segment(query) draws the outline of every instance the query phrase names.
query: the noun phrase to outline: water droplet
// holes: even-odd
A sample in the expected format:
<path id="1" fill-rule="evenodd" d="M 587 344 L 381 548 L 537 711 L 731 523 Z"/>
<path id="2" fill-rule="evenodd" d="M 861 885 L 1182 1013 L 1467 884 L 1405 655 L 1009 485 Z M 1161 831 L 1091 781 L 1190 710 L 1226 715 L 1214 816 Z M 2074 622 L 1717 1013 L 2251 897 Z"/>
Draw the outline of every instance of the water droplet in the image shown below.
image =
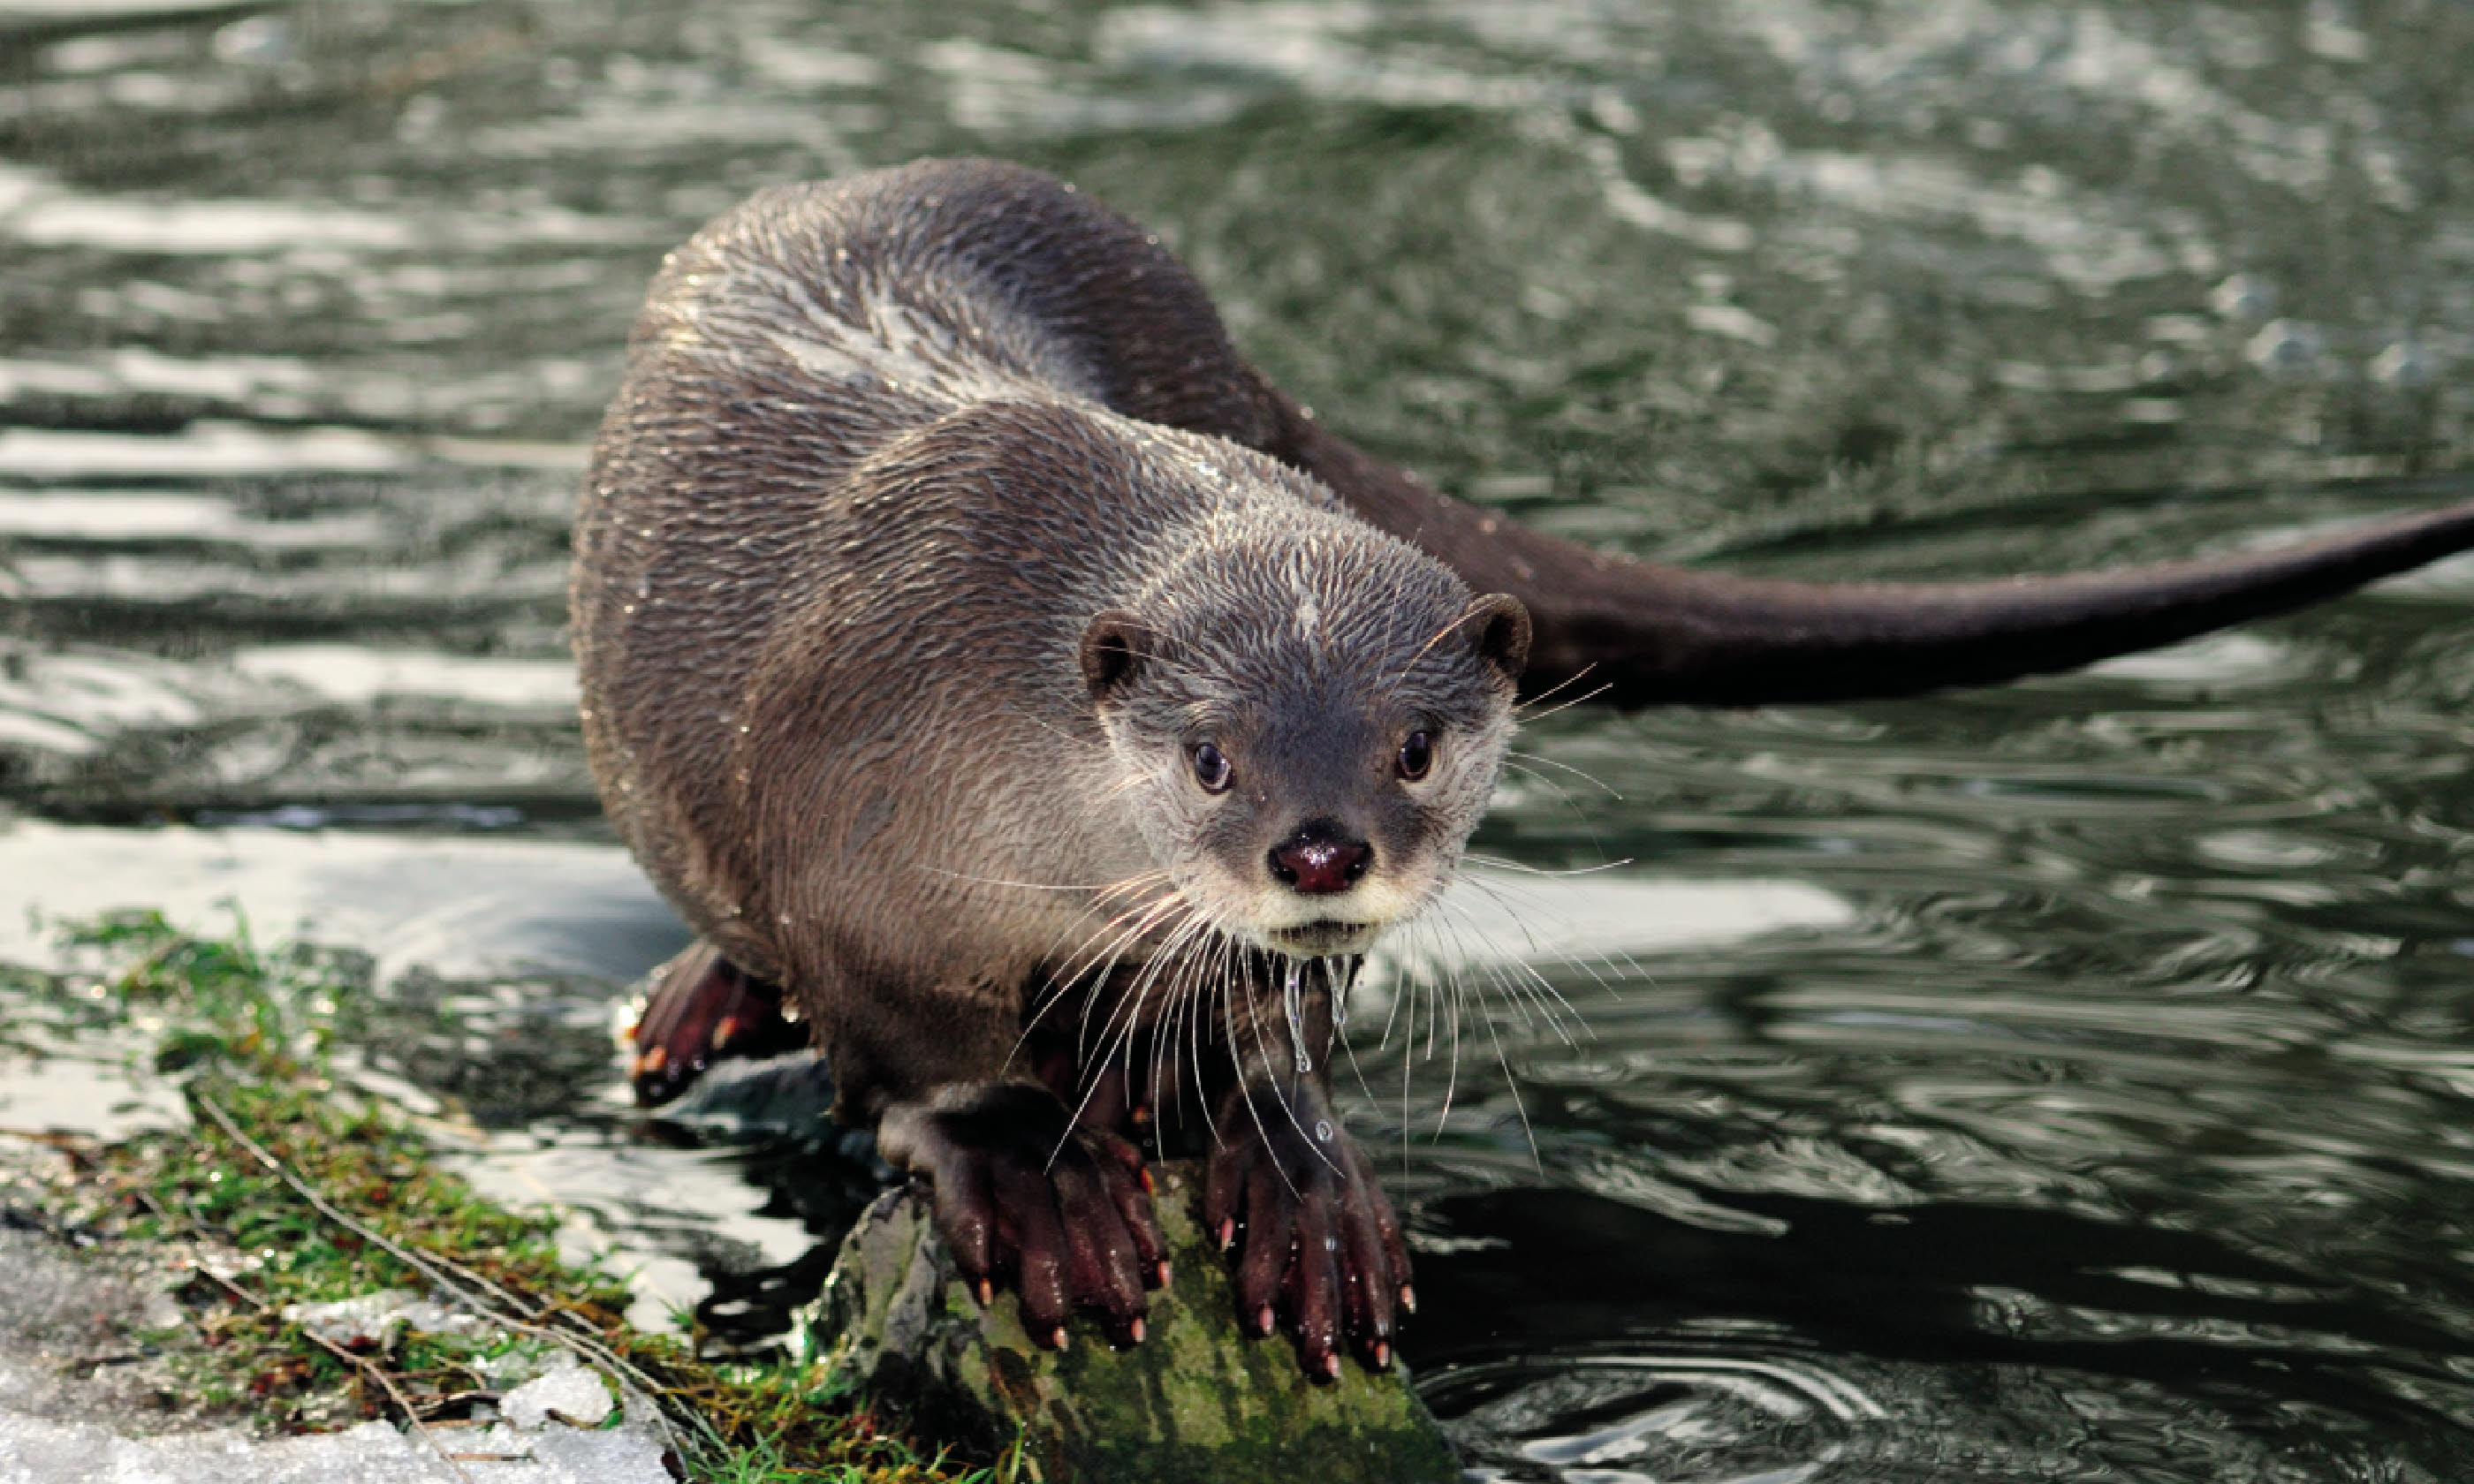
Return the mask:
<path id="1" fill-rule="evenodd" d="M 1329 1142 L 1333 1136 L 1332 1125 L 1326 1120 L 1319 1120 L 1315 1127 L 1315 1136 L 1318 1141 Z"/>
<path id="2" fill-rule="evenodd" d="M 1301 1000 L 1302 961 L 1292 959 L 1289 963 L 1284 983 L 1284 1010 L 1297 1071 L 1302 1073 L 1312 1070 L 1312 1061 L 1304 1046 Z"/>
<path id="3" fill-rule="evenodd" d="M 2245 344 L 2245 355 L 2258 368 L 2273 375 L 2298 375 L 2310 371 L 2319 356 L 2324 339 L 2316 326 L 2305 322 L 2281 319 L 2270 322 Z"/>
<path id="4" fill-rule="evenodd" d="M 1326 1021 L 1324 1054 L 1328 1060 L 1334 1043 L 1346 1023 L 1346 959 L 1325 957 L 1317 960 L 1322 974 L 1330 1018 Z"/>
<path id="5" fill-rule="evenodd" d="M 2425 386 L 2432 379 L 2433 360 L 2417 343 L 2402 340 L 2388 347 L 2370 361 L 2367 369 L 2373 379 L 2385 385 L 2405 388 Z"/>
<path id="6" fill-rule="evenodd" d="M 2276 293 L 2273 285 L 2258 275 L 2238 273 L 2221 281 L 2211 293 L 2210 304 L 2224 319 L 2256 323 L 2267 320 L 2276 301 Z"/>

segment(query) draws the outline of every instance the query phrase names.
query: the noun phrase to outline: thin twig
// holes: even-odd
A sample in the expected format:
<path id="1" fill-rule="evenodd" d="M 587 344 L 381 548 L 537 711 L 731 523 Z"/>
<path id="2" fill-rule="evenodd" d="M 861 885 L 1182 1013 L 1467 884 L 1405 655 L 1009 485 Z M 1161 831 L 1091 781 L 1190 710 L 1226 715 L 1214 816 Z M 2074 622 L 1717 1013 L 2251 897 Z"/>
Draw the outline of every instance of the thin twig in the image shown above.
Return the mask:
<path id="1" fill-rule="evenodd" d="M 485 1277 L 410 1249 L 338 1209 L 319 1191 L 239 1128 L 232 1116 L 206 1091 L 193 1089 L 192 1096 L 229 1137 L 323 1215 L 402 1261 L 473 1314 L 510 1331 L 559 1345 L 625 1382 L 631 1382 L 657 1404 L 667 1388 L 609 1347 L 581 1318 L 563 1308 L 530 1308 Z M 444 1270 L 449 1268 L 514 1305 L 527 1317 L 510 1316 L 449 1280 Z M 680 1417 L 718 1446 L 724 1442 L 710 1421 L 689 1408 L 679 1407 Z M 565 1320 L 570 1328 L 558 1329 L 528 1322 L 530 1316 Z M 664 1437 L 665 1445 L 675 1445 L 675 1438 Z"/>
<path id="2" fill-rule="evenodd" d="M 235 1120 L 210 1095 L 201 1090 L 194 1093 L 196 1100 L 235 1142 L 321 1213 L 408 1265 L 469 1307 L 485 1316 L 498 1318 L 489 1305 L 456 1285 L 440 1265 L 335 1208 L 325 1196 L 240 1129 Z M 533 1312 L 502 1288 L 476 1274 L 470 1277 L 528 1318 Z"/>
<path id="3" fill-rule="evenodd" d="M 385 1369 L 365 1356 L 358 1355 L 303 1326 L 303 1334 L 379 1386 L 404 1415 L 410 1426 L 464 1484 L 475 1484 L 455 1454 L 449 1453 Z M 191 1267 L 264 1314 L 281 1318 L 270 1304 L 206 1263 L 192 1251 L 190 1255 Z"/>

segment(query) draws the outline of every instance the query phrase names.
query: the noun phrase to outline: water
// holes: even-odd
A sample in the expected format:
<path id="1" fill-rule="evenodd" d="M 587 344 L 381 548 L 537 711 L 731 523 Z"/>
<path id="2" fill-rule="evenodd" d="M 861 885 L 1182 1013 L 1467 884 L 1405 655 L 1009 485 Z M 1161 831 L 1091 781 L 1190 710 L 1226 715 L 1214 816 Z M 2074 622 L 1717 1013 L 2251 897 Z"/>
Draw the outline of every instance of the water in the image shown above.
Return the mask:
<path id="1" fill-rule="evenodd" d="M 1249 353 L 1334 424 L 1467 496 L 1561 534 L 1659 556 L 1803 577 L 1969 575 L 2220 548 L 2474 493 L 2474 124 L 2462 108 L 2474 12 L 2440 0 L 2204 6 L 1804 0 L 1146 6 L 214 4 L 146 10 L 61 0 L 0 10 L 0 789 L 19 821 L 0 845 L 11 892 L 57 908 L 166 900 L 211 923 L 217 897 L 367 949 L 395 1017 L 372 1071 L 436 1094 L 499 1188 L 568 1198 L 663 1284 L 760 1335 L 813 1277 L 848 1170 L 819 1156 L 647 1144 L 612 1095 L 608 995 L 676 938 L 598 822 L 576 745 L 561 603 L 571 489 L 642 285 L 665 247 L 759 183 L 968 149 L 1056 168 L 1154 226 L 1209 284 Z M 1415 939 L 1357 988 L 1338 1077 L 1417 1233 L 1422 1307 L 1403 1349 L 1481 1471 L 1511 1479 L 2450 1479 L 2473 1468 L 2474 786 L 2467 782 L 2474 573 L 2460 563 L 2316 612 L 2050 681 L 1890 705 L 1543 719 L 1474 849 L 1555 877 L 1499 872 L 1467 897 L 1477 923 Z M 1397 994 L 1403 972 L 1467 963 L 1496 1008 L 1448 1032 Z"/>
<path id="2" fill-rule="evenodd" d="M 1283 984 L 1283 1005 L 1292 1061 L 1296 1071 L 1301 1075 L 1312 1070 L 1312 1054 L 1306 1049 L 1301 987 L 1304 961 L 1291 960 L 1286 971 Z"/>

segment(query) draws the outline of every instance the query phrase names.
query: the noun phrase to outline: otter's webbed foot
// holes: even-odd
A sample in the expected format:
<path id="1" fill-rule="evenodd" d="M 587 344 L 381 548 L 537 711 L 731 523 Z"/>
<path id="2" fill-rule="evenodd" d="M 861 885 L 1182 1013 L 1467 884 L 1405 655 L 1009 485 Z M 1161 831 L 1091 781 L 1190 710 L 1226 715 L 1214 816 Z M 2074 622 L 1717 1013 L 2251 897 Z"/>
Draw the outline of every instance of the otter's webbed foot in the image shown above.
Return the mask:
<path id="1" fill-rule="evenodd" d="M 1374 1370 L 1389 1368 L 1396 1308 L 1414 1310 L 1410 1260 L 1400 1227 L 1362 1150 L 1340 1127 L 1323 1091 L 1303 1081 L 1276 1085 L 1259 1080 L 1229 1090 L 1216 1118 L 1224 1144 L 1211 1161 L 1205 1206 L 1206 1225 L 1225 1250 L 1243 1237 L 1235 1282 L 1242 1322 L 1261 1336 L 1283 1325 L 1297 1337 L 1302 1367 L 1319 1381 L 1338 1378 L 1341 1335 Z"/>
<path id="2" fill-rule="evenodd" d="M 1101 1310 L 1110 1336 L 1120 1344 L 1138 1343 L 1144 1337 L 1145 1290 L 1167 1282 L 1166 1248 L 1150 1201 L 1151 1182 L 1138 1150 L 1112 1132 L 1076 1124 L 1065 1107 L 1044 1088 L 1012 1082 L 951 1086 L 923 1101 L 896 1104 L 884 1114 L 878 1131 L 879 1150 L 889 1163 L 933 1181 L 937 1227 L 983 1304 L 999 1281 L 1010 1279 L 1019 1295 L 1024 1324 L 1035 1340 L 1056 1349 L 1065 1344 L 1067 1319 L 1076 1305 Z"/>
<path id="3" fill-rule="evenodd" d="M 732 966 L 711 944 L 699 941 L 657 970 L 644 1012 L 630 1035 L 637 1051 L 630 1071 L 638 1106 L 654 1108 L 676 1097 L 714 1062 L 729 1057 L 772 1055 L 808 1044 L 808 1030 L 783 1016 L 781 990 Z"/>

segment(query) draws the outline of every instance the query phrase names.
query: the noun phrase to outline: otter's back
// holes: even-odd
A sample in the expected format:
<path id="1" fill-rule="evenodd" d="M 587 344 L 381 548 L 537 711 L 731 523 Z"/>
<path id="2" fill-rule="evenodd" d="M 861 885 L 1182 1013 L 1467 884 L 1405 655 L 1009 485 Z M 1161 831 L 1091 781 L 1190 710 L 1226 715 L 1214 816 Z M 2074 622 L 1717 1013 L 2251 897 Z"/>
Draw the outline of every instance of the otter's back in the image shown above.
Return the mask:
<path id="1" fill-rule="evenodd" d="M 571 606 L 588 746 L 613 824 L 694 925 L 756 972 L 776 969 L 771 945 L 740 917 L 759 876 L 731 787 L 756 670 L 784 625 L 839 586 L 917 569 L 943 537 L 931 521 L 851 521 L 849 503 L 873 461 L 895 459 L 967 408 L 1012 403 L 1086 410 L 1106 423 L 1110 404 L 1174 424 L 1247 419 L 1249 377 L 1233 353 L 1193 358 L 1196 324 L 1225 352 L 1216 319 L 1191 280 L 1140 230 L 1044 177 L 985 161 L 932 162 L 840 182 L 767 190 L 714 223 L 665 262 L 631 339 L 628 373 L 601 427 L 578 521 Z M 1176 364 L 1148 365 L 1145 347 L 1182 347 Z M 1066 589 L 1049 600 L 1089 610 Z"/>

